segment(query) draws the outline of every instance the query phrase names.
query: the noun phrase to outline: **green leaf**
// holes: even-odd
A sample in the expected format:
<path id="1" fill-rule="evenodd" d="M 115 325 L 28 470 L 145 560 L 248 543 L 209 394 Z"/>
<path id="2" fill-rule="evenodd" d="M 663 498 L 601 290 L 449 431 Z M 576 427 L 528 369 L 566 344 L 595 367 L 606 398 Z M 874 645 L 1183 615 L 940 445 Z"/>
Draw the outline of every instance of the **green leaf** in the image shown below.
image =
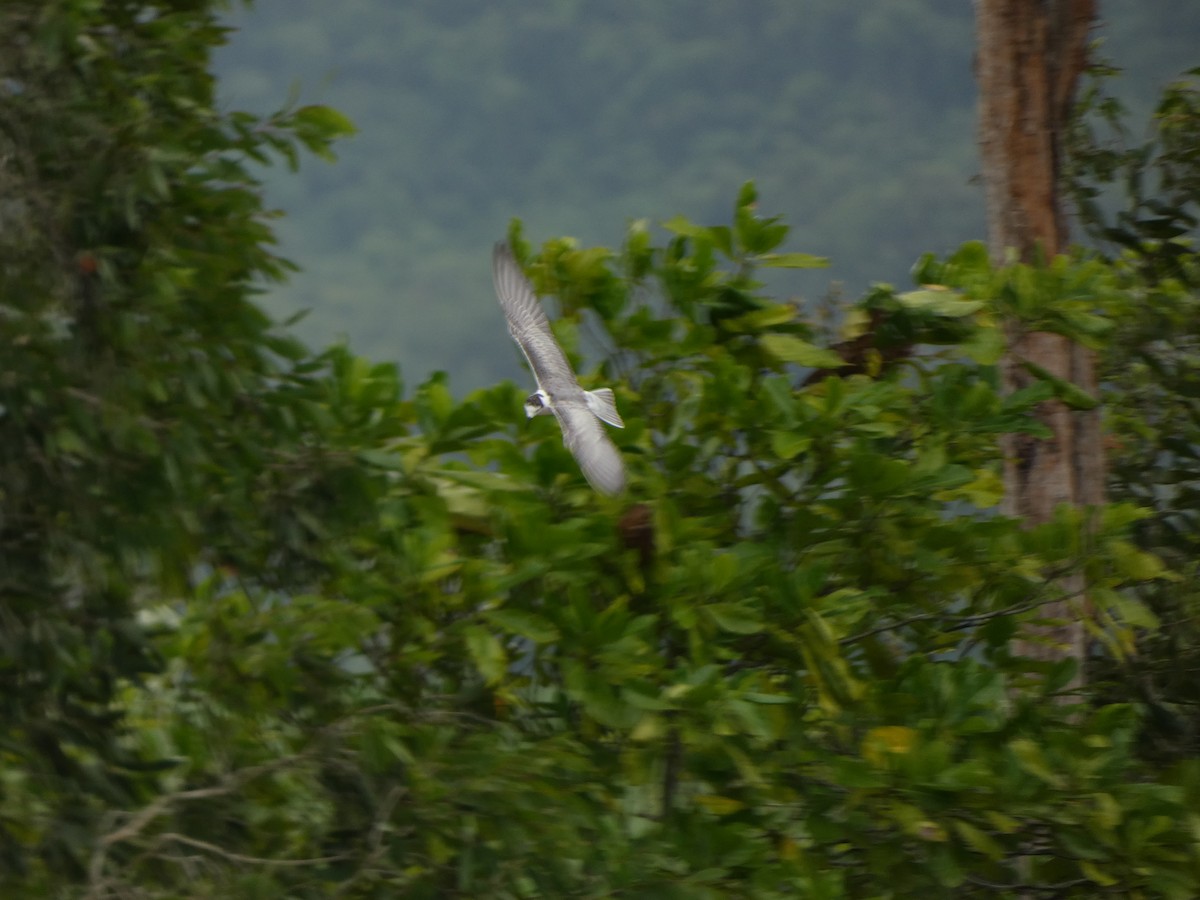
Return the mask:
<path id="1" fill-rule="evenodd" d="M 995 861 L 1003 859 L 1005 855 L 1004 848 L 993 838 L 985 832 L 973 825 L 965 821 L 955 819 L 952 823 L 952 827 L 958 834 L 961 840 L 974 850 Z"/>
<path id="2" fill-rule="evenodd" d="M 741 185 L 735 204 L 735 209 L 743 209 L 751 207 L 756 204 L 758 197 L 756 186 L 753 180 L 748 180 Z"/>
<path id="3" fill-rule="evenodd" d="M 505 677 L 508 663 L 507 655 L 503 647 L 494 634 L 478 626 L 469 625 L 464 628 L 464 633 L 467 649 L 476 668 L 489 684 L 496 684 Z"/>
<path id="4" fill-rule="evenodd" d="M 707 241 L 711 239 L 708 227 L 693 223 L 683 215 L 677 215 L 661 223 L 662 227 L 668 231 L 686 237 Z"/>
<path id="5" fill-rule="evenodd" d="M 732 230 L 727 226 L 712 226 L 707 229 L 708 235 L 716 248 L 728 258 L 732 257 L 733 253 L 732 236 Z"/>
<path id="6" fill-rule="evenodd" d="M 400 453 L 378 449 L 369 448 L 357 451 L 357 457 L 363 462 L 376 467 L 389 470 L 405 471 L 404 458 Z"/>
<path id="7" fill-rule="evenodd" d="M 501 608 L 484 612 L 483 617 L 491 623 L 507 631 L 527 638 L 538 644 L 550 643 L 559 640 L 561 636 L 559 629 L 545 617 L 532 612 L 516 609 Z"/>
<path id="8" fill-rule="evenodd" d="M 597 673 L 589 671 L 575 662 L 565 664 L 566 681 L 572 696 L 580 702 L 585 712 L 599 723 L 612 728 L 633 728 L 644 719 L 644 712 L 637 707 L 622 700 L 610 685 Z"/>
<path id="9" fill-rule="evenodd" d="M 844 360 L 833 351 L 817 347 L 793 335 L 772 333 L 759 337 L 759 343 L 767 353 L 782 362 L 815 368 L 836 368 L 845 365 Z"/>
<path id="10" fill-rule="evenodd" d="M 974 361 L 983 365 L 994 365 L 1001 359 L 1006 348 L 1006 341 L 1003 333 L 1000 328 L 993 326 L 981 326 L 974 329 L 962 346 L 963 351 Z"/>
<path id="11" fill-rule="evenodd" d="M 1032 741 L 1026 738 L 1017 738 L 1009 742 L 1009 747 L 1021 769 L 1057 789 L 1063 785 L 1060 777 L 1050 770 L 1040 747 Z"/>
<path id="12" fill-rule="evenodd" d="M 1079 311 L 1067 311 L 1062 313 L 1062 317 L 1070 327 L 1071 332 L 1076 336 L 1100 339 L 1108 338 L 1114 331 L 1116 324 L 1110 319 L 1090 313 Z"/>
<path id="13" fill-rule="evenodd" d="M 723 816 L 738 812 L 745 808 L 745 804 L 741 801 L 732 798 L 716 795 L 702 795 L 696 795 L 695 801 L 703 808 L 714 815 Z"/>
<path id="14" fill-rule="evenodd" d="M 1114 886 L 1120 883 L 1119 879 L 1105 872 L 1096 864 L 1087 860 L 1079 860 L 1080 871 L 1092 882 L 1103 887 L 1109 887 Z"/>
<path id="15" fill-rule="evenodd" d="M 777 457 L 783 460 L 789 460 L 808 449 L 813 444 L 810 436 L 788 431 L 772 431 L 771 436 L 771 444 L 772 450 Z"/>
<path id="16" fill-rule="evenodd" d="M 1098 588 L 1093 591 L 1096 603 L 1104 608 L 1120 622 L 1130 627 L 1154 630 L 1160 627 L 1160 621 L 1150 608 L 1135 597 L 1122 592 L 1109 589 Z"/>
<path id="17" fill-rule="evenodd" d="M 953 268 L 961 280 L 970 277 L 978 278 L 990 275 L 992 268 L 987 246 L 981 241 L 970 241 L 962 245 L 947 261 L 947 265 Z"/>
<path id="18" fill-rule="evenodd" d="M 1055 396 L 1054 385 L 1047 381 L 1038 381 L 1007 396 L 1004 400 L 1005 409 L 1025 412 L 1031 410 L 1039 404 Z"/>
<path id="19" fill-rule="evenodd" d="M 453 481 L 463 485 L 490 491 L 522 492 L 528 490 L 528 485 L 502 473 L 486 471 L 479 471 L 445 467 L 436 470 L 435 474 L 437 478 Z"/>
<path id="20" fill-rule="evenodd" d="M 981 301 L 967 300 L 960 293 L 947 289 L 938 290 L 928 288 L 895 295 L 896 299 L 904 306 L 909 309 L 924 311 L 943 317 L 960 318 L 982 309 L 984 305 Z"/>
<path id="21" fill-rule="evenodd" d="M 1117 571 L 1125 577 L 1135 580 L 1150 580 L 1164 577 L 1168 572 L 1161 559 L 1153 554 L 1139 550 L 1126 541 L 1113 540 L 1108 543 L 1108 549 Z"/>
<path id="22" fill-rule="evenodd" d="M 357 129 L 348 117 L 330 107 L 322 105 L 309 105 L 297 109 L 294 115 L 298 123 L 309 127 L 326 139 L 330 140 L 355 134 Z"/>
<path id="23" fill-rule="evenodd" d="M 823 257 L 802 253 L 786 253 L 780 254 L 768 253 L 758 256 L 756 261 L 762 266 L 770 268 L 821 268 L 828 267 L 829 260 Z"/>
<path id="24" fill-rule="evenodd" d="M 741 605 L 729 603 L 714 603 L 706 605 L 703 609 L 705 614 L 711 617 L 722 630 L 737 634 L 752 634 L 757 633 L 763 629 L 763 622 L 752 610 Z"/>
<path id="25" fill-rule="evenodd" d="M 66 426 L 59 426 L 54 433 L 54 445 L 59 453 L 70 455 L 84 455 L 87 451 L 87 446 L 76 431 Z"/>
<path id="26" fill-rule="evenodd" d="M 763 379 L 763 395 L 777 415 L 781 417 L 786 424 L 793 424 L 796 420 L 796 398 L 788 378 L 782 375 L 777 375 Z"/>
<path id="27" fill-rule="evenodd" d="M 769 327 L 790 323 L 797 319 L 798 312 L 795 306 L 788 304 L 778 304 L 759 310 L 755 310 L 740 316 L 733 317 L 721 320 L 721 329 L 737 333 L 749 333 L 756 332 Z"/>
<path id="28" fill-rule="evenodd" d="M 1025 369 L 1052 386 L 1055 397 L 1072 409 L 1083 410 L 1090 410 L 1098 406 L 1100 401 L 1088 394 L 1076 385 L 1054 375 L 1042 367 L 1025 359 L 1021 364 Z"/>
<path id="29" fill-rule="evenodd" d="M 990 508 L 998 504 L 1004 498 L 1005 490 L 1003 481 L 998 473 L 992 470 L 984 470 L 976 473 L 973 479 L 950 493 L 954 496 L 958 496 L 967 500 L 980 509 Z"/>

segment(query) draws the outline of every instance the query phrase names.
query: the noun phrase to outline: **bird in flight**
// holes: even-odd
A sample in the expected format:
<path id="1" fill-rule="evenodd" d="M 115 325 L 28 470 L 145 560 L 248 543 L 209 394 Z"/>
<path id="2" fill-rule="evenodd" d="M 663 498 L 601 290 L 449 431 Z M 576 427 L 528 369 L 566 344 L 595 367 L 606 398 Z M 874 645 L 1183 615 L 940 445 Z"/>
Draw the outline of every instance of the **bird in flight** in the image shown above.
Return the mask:
<path id="1" fill-rule="evenodd" d="M 625 471 L 619 452 L 605 433 L 598 420 L 623 429 L 623 422 L 616 408 L 613 392 L 607 388 L 587 392 L 581 387 L 563 351 L 555 339 L 548 320 L 531 285 L 506 244 L 502 242 L 495 245 L 493 256 L 493 277 L 498 298 L 507 320 L 509 332 L 526 357 L 536 379 L 538 390 L 526 399 L 524 406 L 527 417 L 550 414 L 555 416 L 563 433 L 564 443 L 579 464 L 586 479 L 598 492 L 611 495 L 619 493 L 625 485 Z"/>

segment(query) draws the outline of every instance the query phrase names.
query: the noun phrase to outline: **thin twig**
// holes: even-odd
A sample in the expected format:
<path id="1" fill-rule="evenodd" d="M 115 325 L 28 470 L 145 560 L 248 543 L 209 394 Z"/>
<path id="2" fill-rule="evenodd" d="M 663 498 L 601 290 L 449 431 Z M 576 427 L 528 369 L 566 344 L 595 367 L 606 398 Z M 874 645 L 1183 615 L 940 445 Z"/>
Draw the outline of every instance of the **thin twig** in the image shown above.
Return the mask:
<path id="1" fill-rule="evenodd" d="M 263 866 L 288 867 L 301 867 L 328 864 L 346 859 L 349 854 L 339 854 L 325 857 L 280 859 L 250 856 L 227 850 L 215 844 L 174 832 L 166 832 L 156 836 L 155 843 L 160 845 L 169 842 L 174 842 L 200 849 L 231 861 Z"/>
<path id="2" fill-rule="evenodd" d="M 998 618 L 1024 613 L 1052 603 L 1069 601 L 1086 594 L 1087 588 L 1062 595 L 1009 607 L 989 613 L 983 613 L 949 619 L 951 623 L 946 627 L 945 631 L 957 631 L 976 626 Z M 842 638 L 839 642 L 842 645 L 849 645 L 875 635 L 896 630 L 916 623 L 945 619 L 942 613 L 921 613 Z"/>

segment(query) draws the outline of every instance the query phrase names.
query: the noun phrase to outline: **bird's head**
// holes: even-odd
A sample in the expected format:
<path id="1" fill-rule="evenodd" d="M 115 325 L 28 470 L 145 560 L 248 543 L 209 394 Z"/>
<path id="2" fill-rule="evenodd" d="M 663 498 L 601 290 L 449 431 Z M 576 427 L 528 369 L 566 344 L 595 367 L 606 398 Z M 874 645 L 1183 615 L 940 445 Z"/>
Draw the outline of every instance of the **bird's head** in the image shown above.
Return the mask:
<path id="1" fill-rule="evenodd" d="M 549 399 L 544 391 L 540 390 L 528 396 L 524 404 L 524 410 L 528 418 L 533 418 L 533 416 L 551 414 L 552 410 L 549 404 Z"/>

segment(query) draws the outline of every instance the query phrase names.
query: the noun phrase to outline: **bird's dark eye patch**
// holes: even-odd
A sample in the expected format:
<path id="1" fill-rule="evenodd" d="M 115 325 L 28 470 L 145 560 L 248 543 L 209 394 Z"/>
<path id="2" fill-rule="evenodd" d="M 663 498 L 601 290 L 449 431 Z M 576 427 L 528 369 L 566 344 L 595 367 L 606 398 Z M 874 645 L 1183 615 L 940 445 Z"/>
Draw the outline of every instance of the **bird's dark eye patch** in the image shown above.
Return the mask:
<path id="1" fill-rule="evenodd" d="M 536 408 L 543 408 L 544 404 L 540 394 L 534 393 L 527 398 L 525 402 L 526 405 Z"/>

